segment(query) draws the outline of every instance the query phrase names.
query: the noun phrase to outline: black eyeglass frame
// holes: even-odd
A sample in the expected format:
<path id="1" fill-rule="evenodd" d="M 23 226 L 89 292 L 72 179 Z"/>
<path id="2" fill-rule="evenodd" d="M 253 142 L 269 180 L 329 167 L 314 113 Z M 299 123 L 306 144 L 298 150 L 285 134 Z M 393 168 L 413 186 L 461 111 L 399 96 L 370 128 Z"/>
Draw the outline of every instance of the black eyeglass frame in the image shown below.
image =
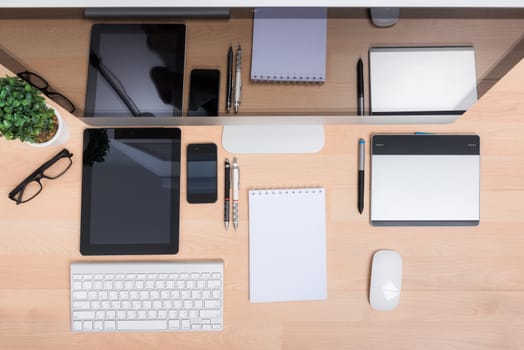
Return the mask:
<path id="1" fill-rule="evenodd" d="M 28 202 L 34 198 L 42 191 L 43 187 L 41 180 L 43 178 L 52 180 L 56 179 L 64 174 L 71 167 L 72 163 L 72 158 L 73 154 L 65 148 L 62 150 L 51 159 L 46 162 L 33 172 L 11 191 L 8 196 L 11 200 L 15 201 L 17 205 Z M 49 169 L 53 165 L 62 158 L 68 158 L 69 162 L 68 166 L 60 173 L 55 176 L 49 176 L 44 174 L 45 170 Z M 26 187 L 30 182 L 35 182 L 39 184 L 40 188 L 35 194 L 26 200 L 22 200 L 23 195 Z"/>
<path id="2" fill-rule="evenodd" d="M 68 106 L 63 106 L 68 112 L 72 113 L 76 110 L 75 106 L 72 101 L 62 94 L 58 92 L 54 91 L 50 91 L 50 86 L 48 82 L 44 78 L 37 74 L 33 72 L 25 70 L 25 71 L 16 74 L 19 77 L 40 91 L 49 98 L 53 99 L 52 96 L 58 96 L 70 105 Z M 45 87 L 40 87 L 31 82 L 30 77 L 31 75 L 39 79 L 44 83 Z"/>

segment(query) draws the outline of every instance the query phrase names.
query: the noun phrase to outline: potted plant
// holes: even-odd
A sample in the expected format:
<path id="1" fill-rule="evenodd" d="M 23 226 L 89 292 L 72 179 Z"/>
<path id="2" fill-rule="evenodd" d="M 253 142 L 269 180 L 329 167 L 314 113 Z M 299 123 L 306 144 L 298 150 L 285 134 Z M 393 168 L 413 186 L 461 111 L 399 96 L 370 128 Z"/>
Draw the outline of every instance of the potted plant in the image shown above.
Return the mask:
<path id="1" fill-rule="evenodd" d="M 65 139 L 67 133 L 61 117 L 57 110 L 50 106 L 48 106 L 40 91 L 19 77 L 5 77 L 0 79 L 0 136 L 4 136 L 7 140 L 16 139 L 37 146 L 44 146 L 62 143 Z"/>

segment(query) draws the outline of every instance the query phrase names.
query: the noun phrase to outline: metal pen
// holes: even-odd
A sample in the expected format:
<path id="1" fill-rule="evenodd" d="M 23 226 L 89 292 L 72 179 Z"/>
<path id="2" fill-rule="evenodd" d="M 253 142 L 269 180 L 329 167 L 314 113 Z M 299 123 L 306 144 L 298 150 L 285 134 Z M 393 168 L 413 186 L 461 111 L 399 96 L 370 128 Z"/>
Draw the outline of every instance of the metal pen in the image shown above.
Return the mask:
<path id="1" fill-rule="evenodd" d="M 360 214 L 362 214 L 364 206 L 364 168 L 365 146 L 365 139 L 359 139 L 358 156 L 358 209 Z"/>
<path id="2" fill-rule="evenodd" d="M 227 72 L 227 76 L 226 97 L 226 112 L 230 112 L 232 104 L 233 84 L 233 51 L 232 46 L 230 46 L 228 51 Z"/>
<path id="3" fill-rule="evenodd" d="M 238 113 L 239 108 L 241 101 L 241 95 L 242 83 L 241 76 L 242 56 L 242 52 L 240 44 L 239 44 L 236 52 L 235 67 L 235 84 L 234 105 L 234 109 L 235 113 Z"/>
<path id="4" fill-rule="evenodd" d="M 359 58 L 357 65 L 357 115 L 364 115 L 364 91 L 363 64 L 362 59 Z"/>
<path id="5" fill-rule="evenodd" d="M 236 158 L 233 159 L 232 171 L 232 175 L 233 187 L 232 191 L 233 207 L 233 221 L 234 229 L 236 230 L 238 226 L 239 222 L 238 204 L 239 200 L 239 168 L 238 163 Z"/>
<path id="6" fill-rule="evenodd" d="M 227 230 L 229 226 L 230 218 L 230 176 L 231 178 L 230 169 L 230 163 L 228 159 L 226 157 L 225 162 L 225 179 L 224 200 L 224 219 L 225 229 Z"/>

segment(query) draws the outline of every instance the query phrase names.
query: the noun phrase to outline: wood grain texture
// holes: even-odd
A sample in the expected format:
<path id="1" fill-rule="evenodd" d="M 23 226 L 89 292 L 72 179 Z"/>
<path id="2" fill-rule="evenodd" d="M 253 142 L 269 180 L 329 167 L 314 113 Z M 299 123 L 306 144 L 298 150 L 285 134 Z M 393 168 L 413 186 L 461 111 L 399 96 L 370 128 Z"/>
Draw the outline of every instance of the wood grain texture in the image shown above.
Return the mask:
<path id="1" fill-rule="evenodd" d="M 181 229 L 180 252 L 177 256 L 83 257 L 79 254 L 82 134 L 85 124 L 64 112 L 71 134 L 66 146 L 74 155 L 72 168 L 58 180 L 45 182 L 43 191 L 34 201 L 17 206 L 7 198 L 8 191 L 61 147 L 39 149 L 14 141 L 0 140 L 0 349 L 21 349 L 383 349 L 524 349 L 524 253 L 524 137 L 524 59 L 460 119 L 451 125 L 326 125 L 326 144 L 320 152 L 312 154 L 236 155 L 242 170 L 239 231 L 223 230 L 222 203 L 190 206 L 185 200 L 185 176 L 181 180 Z M 222 257 L 225 264 L 224 332 L 217 333 L 146 333 L 72 334 L 69 322 L 69 264 L 78 261 L 137 260 L 178 260 Z M 356 207 L 357 189 L 357 140 L 378 132 L 407 133 L 416 131 L 480 134 L 481 141 L 481 221 L 479 227 L 372 227 L 369 223 L 369 166 L 366 173 L 365 213 L 359 215 Z M 248 259 L 247 190 L 254 187 L 271 187 L 292 185 L 325 186 L 327 193 L 328 300 L 324 301 L 263 304 L 248 303 Z M 354 109 L 353 63 L 372 44 L 426 42 L 468 42 L 480 40 L 476 47 L 479 79 L 488 74 L 524 34 L 523 17 L 499 18 L 492 31 L 485 18 L 449 18 L 442 25 L 437 19 L 424 23 L 415 17 L 387 31 L 372 28 L 360 12 L 348 12 L 329 21 L 328 83 L 320 87 L 257 85 L 247 83 L 242 107 L 249 111 L 290 109 L 297 104 L 308 111 Z M 0 19 L 0 40 L 2 47 L 29 67 L 45 76 L 57 90 L 64 92 L 82 107 L 85 85 L 90 22 L 74 18 L 56 19 Z M 249 58 L 251 20 L 243 14 L 228 21 L 188 21 L 188 63 L 186 68 L 218 65 L 225 73 L 225 53 L 230 42 L 241 41 Z M 372 254 L 383 247 L 400 251 L 404 260 L 403 291 L 398 309 L 392 312 L 373 312 L 368 301 L 369 274 Z M 190 142 L 216 142 L 219 161 L 232 156 L 221 147 L 221 127 L 183 126 L 183 149 Z M 222 184 L 224 174 L 220 166 L 217 183 Z M 185 175 L 185 152 L 182 152 L 182 171 Z M 223 198 L 223 187 L 219 186 L 218 198 Z M 8 72 L 0 68 L 1 77 Z"/>

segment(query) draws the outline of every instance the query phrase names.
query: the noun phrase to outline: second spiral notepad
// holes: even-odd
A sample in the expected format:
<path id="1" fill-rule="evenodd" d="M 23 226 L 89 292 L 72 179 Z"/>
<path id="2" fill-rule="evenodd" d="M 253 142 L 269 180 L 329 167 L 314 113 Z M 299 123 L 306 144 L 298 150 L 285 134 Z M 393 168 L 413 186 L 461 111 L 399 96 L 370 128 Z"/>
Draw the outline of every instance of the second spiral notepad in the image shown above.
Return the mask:
<path id="1" fill-rule="evenodd" d="M 252 62 L 251 69 L 251 80 L 258 81 L 314 82 L 319 83 L 326 81 L 326 48 L 327 26 L 327 8 L 256 8 L 254 14 Z"/>

